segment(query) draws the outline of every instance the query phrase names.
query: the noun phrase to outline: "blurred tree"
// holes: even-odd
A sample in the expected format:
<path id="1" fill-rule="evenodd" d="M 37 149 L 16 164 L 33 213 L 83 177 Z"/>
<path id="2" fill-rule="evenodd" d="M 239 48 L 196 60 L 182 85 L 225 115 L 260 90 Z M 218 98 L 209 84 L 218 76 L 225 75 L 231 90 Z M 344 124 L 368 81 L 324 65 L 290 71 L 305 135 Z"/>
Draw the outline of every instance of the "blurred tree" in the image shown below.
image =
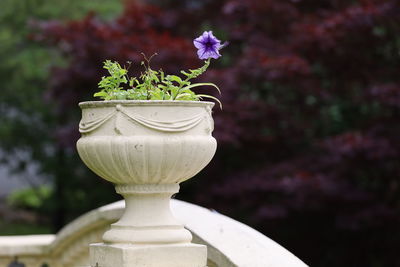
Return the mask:
<path id="1" fill-rule="evenodd" d="M 160 6 L 127 4 L 124 14 L 112 22 L 103 22 L 93 15 L 67 24 L 52 22 L 39 24 L 42 32 L 34 37 L 59 49 L 68 59 L 68 65 L 53 68 L 47 95 L 57 104 L 57 117 L 63 126 L 59 128 L 63 134 L 58 136 L 67 151 L 74 146 L 77 136 L 76 126 L 79 118 L 75 105 L 80 101 L 89 99 L 102 73 L 100 64 L 104 59 L 140 61 L 140 52 L 159 53 L 154 62 L 170 71 L 199 66 L 191 40 L 206 29 L 214 29 L 217 36 L 230 41 L 230 46 L 223 51 L 223 56 L 203 79 L 214 82 L 223 88 L 224 111 L 215 110 L 216 136 L 219 141 L 218 153 L 212 163 L 198 178 L 185 184 L 180 197 L 221 211 L 248 223 L 280 242 L 312 266 L 400 266 L 396 249 L 399 245 L 400 233 L 398 229 L 400 206 L 399 122 L 400 94 L 399 58 L 400 44 L 400 6 L 396 0 L 325 1 L 303 0 L 298 1 L 258 0 L 182 1 L 176 5 L 175 1 L 150 1 Z"/>
<path id="2" fill-rule="evenodd" d="M 55 19 L 61 20 L 78 19 L 92 10 L 96 11 L 103 19 L 110 19 L 121 10 L 122 6 L 119 1 L 111 0 L 86 1 L 72 0 L 25 0 L 21 1 L 3 0 L 1 4 L 0 15 L 0 56 L 1 60 L 0 69 L 1 96 L 0 101 L 1 122 L 0 127 L 0 147 L 6 153 L 1 153 L 3 163 L 7 163 L 14 167 L 14 172 L 23 171 L 32 162 L 36 162 L 40 167 L 39 172 L 50 179 L 55 188 L 52 198 L 41 207 L 42 211 L 52 212 L 56 229 L 60 228 L 66 220 L 84 211 L 102 203 L 106 203 L 115 198 L 112 193 L 110 198 L 98 196 L 96 192 L 93 196 L 87 196 L 86 192 L 91 184 L 91 175 L 76 159 L 74 153 L 66 149 L 59 141 L 62 130 L 55 131 L 55 127 L 60 125 L 60 118 L 53 113 L 54 103 L 44 101 L 44 92 L 48 86 L 47 82 L 49 66 L 67 64 L 57 51 L 46 48 L 35 42 L 31 42 L 28 37 L 32 30 L 31 25 L 35 20 L 42 19 L 50 20 Z M 109 186 L 102 186 L 108 190 L 113 189 Z M 72 175 L 76 179 L 69 179 Z"/>

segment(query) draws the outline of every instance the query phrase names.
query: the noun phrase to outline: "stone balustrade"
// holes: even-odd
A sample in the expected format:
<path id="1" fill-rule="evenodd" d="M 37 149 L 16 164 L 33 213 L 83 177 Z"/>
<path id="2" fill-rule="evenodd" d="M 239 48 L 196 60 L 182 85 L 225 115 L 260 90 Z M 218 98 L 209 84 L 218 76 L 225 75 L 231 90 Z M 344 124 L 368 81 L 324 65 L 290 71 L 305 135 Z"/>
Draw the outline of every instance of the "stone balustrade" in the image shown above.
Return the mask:
<path id="1" fill-rule="evenodd" d="M 223 215 L 192 204 L 176 200 L 171 200 L 171 207 L 173 214 L 193 234 L 193 243 L 207 245 L 208 267 L 302 267 L 307 266 L 303 262 L 277 243 L 250 227 Z M 121 201 L 96 209 L 83 215 L 63 228 L 57 235 L 9 236 L 0 237 L 0 267 L 9 266 L 18 256 L 17 261 L 27 267 L 70 267 L 89 266 L 89 244 L 102 242 L 102 235 L 109 229 L 109 225 L 120 218 L 124 209 L 124 202 Z M 23 265 L 13 265 L 19 267 Z"/>

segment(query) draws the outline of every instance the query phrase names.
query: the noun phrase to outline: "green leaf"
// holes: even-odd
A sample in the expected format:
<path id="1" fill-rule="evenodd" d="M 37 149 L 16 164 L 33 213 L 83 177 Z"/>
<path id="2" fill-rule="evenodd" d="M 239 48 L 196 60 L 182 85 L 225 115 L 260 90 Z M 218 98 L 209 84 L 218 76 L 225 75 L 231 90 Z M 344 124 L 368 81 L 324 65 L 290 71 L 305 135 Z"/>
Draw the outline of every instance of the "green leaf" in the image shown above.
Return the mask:
<path id="1" fill-rule="evenodd" d="M 99 97 L 104 99 L 104 98 L 108 96 L 108 93 L 104 92 L 105 91 L 101 91 L 96 93 L 92 96 L 97 97 Z"/>
<path id="2" fill-rule="evenodd" d="M 206 98 L 210 98 L 218 102 L 221 110 L 222 110 L 222 104 L 219 99 L 213 96 L 204 94 L 197 94 L 198 97 L 203 98 L 203 97 Z"/>
<path id="3" fill-rule="evenodd" d="M 160 75 L 160 81 L 163 81 L 165 77 L 165 76 L 164 72 L 160 69 L 159 71 Z"/>
<path id="4" fill-rule="evenodd" d="M 221 93 L 221 92 L 219 88 L 219 87 L 212 83 L 195 83 L 197 84 L 192 84 L 187 86 L 181 89 L 184 89 L 182 90 L 188 89 L 195 88 L 193 87 L 206 86 L 211 86 L 217 89 L 220 95 Z"/>
<path id="5" fill-rule="evenodd" d="M 182 93 L 180 94 L 175 98 L 176 100 L 186 97 L 186 96 L 191 97 L 192 95 L 188 93 Z"/>
<path id="6" fill-rule="evenodd" d="M 191 74 L 188 73 L 182 70 L 182 71 L 179 72 L 181 73 L 186 76 L 187 76 L 187 77 L 191 75 Z"/>
<path id="7" fill-rule="evenodd" d="M 169 89 L 170 87 L 171 97 L 173 101 L 176 97 L 178 93 L 179 89 L 178 87 L 174 86 L 170 86 Z"/>
<path id="8" fill-rule="evenodd" d="M 173 75 L 168 75 L 166 78 L 171 81 L 174 81 L 180 84 L 184 82 L 182 80 L 179 76 Z"/>

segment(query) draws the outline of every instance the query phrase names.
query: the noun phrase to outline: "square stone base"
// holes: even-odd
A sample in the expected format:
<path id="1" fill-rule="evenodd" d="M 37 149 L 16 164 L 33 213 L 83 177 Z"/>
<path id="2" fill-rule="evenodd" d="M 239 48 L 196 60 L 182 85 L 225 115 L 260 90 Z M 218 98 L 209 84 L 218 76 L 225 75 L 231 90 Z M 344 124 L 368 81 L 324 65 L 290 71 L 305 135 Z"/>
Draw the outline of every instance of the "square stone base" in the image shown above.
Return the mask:
<path id="1" fill-rule="evenodd" d="M 191 244 L 157 245 L 145 245 L 123 244 L 110 244 L 99 243 L 90 245 L 90 263 L 92 267 L 176 267 L 207 267 L 207 249 L 205 245 Z"/>

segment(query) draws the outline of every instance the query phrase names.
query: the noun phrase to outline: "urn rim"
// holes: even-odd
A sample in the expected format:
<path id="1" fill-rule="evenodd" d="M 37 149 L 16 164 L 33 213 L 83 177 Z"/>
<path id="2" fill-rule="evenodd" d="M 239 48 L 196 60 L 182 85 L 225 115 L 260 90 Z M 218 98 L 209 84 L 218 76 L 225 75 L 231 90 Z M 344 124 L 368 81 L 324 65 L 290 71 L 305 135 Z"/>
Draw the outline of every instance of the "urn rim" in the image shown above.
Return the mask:
<path id="1" fill-rule="evenodd" d="M 106 100 L 106 101 L 103 100 L 99 101 L 85 101 L 79 103 L 79 107 L 83 108 L 106 107 L 114 106 L 118 105 L 127 106 L 198 106 L 204 106 L 204 107 L 208 106 L 212 108 L 215 104 L 214 102 L 206 101 L 193 101 L 171 100 Z"/>

